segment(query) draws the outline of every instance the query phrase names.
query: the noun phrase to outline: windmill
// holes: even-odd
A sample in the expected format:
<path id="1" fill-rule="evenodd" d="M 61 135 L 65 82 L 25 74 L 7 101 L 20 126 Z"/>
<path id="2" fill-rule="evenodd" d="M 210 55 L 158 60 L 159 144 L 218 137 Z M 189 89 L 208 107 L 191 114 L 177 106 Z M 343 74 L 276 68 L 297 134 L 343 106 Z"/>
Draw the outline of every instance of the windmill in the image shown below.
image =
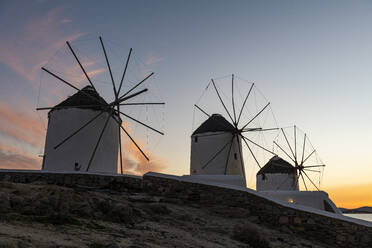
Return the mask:
<path id="1" fill-rule="evenodd" d="M 292 164 L 295 175 L 294 187 L 298 189 L 300 184 L 299 181 L 301 180 L 306 191 L 312 187 L 319 191 L 323 169 L 324 169 L 325 165 L 321 160 L 308 138 L 307 134 L 302 131 L 295 125 L 294 126 L 280 129 L 276 139 L 273 142 L 277 154 L 281 157 L 285 157 L 289 159 L 288 163 Z M 289 176 L 275 185 L 276 189 L 281 187 L 289 181 Z M 284 165 L 276 164 L 280 167 Z"/>
<path id="2" fill-rule="evenodd" d="M 154 73 L 150 73 L 124 93 L 122 91 L 132 52 L 132 48 L 130 49 L 126 60 L 123 66 L 124 68 L 119 81 L 115 81 L 110 63 L 102 37 L 98 37 L 110 76 L 114 99 L 113 101 L 108 102 L 100 96 L 94 84 L 69 41 L 66 42 L 68 48 L 89 84 L 90 85 L 82 89 L 77 88 L 73 83 L 66 80 L 60 75 L 51 71 L 51 69 L 43 67 L 41 69 L 53 78 L 57 79 L 61 83 L 77 91 L 77 93 L 56 106 L 50 107 L 41 107 L 36 110 L 50 110 L 48 114 L 49 120 L 45 148 L 45 153 L 43 161 L 43 169 L 58 170 L 71 170 L 100 171 L 113 173 L 117 171 L 118 149 L 120 158 L 120 171 L 123 175 L 123 163 L 121 133 L 123 132 L 130 140 L 146 160 L 149 161 L 149 157 L 135 140 L 127 129 L 122 124 L 122 119 L 128 119 L 160 135 L 164 135 L 164 133 L 126 113 L 121 108 L 125 106 L 135 106 L 164 105 L 164 102 L 135 102 L 129 101 L 147 92 L 148 88 L 138 90 L 139 86 L 143 85 Z M 74 160 L 81 160 L 80 164 Z"/>
<path id="3" fill-rule="evenodd" d="M 253 162 L 257 164 L 261 169 L 262 161 L 257 154 L 264 152 L 266 156 L 272 156 L 276 154 L 265 147 L 268 143 L 262 142 L 262 138 L 263 134 L 277 129 L 276 121 L 271 112 L 270 104 L 257 89 L 254 83 L 251 83 L 237 77 L 233 74 L 226 77 L 211 79 L 201 97 L 195 105 L 194 113 L 202 114 L 205 121 L 195 129 L 191 137 L 191 153 L 190 174 L 229 175 L 240 175 L 246 180 L 243 155 L 243 150 L 247 149 Z M 259 104 L 255 101 L 260 98 Z M 266 120 L 271 119 L 271 123 Z"/>

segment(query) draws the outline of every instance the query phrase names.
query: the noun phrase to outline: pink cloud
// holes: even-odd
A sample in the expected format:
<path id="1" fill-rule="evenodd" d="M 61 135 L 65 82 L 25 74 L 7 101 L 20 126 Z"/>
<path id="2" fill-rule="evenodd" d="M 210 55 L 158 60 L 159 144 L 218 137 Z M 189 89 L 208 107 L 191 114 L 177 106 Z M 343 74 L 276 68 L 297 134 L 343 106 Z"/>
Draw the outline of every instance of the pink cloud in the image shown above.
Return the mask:
<path id="1" fill-rule="evenodd" d="M 88 71 L 87 72 L 88 75 L 91 79 L 100 74 L 106 71 L 106 69 L 104 68 L 97 68 L 99 69 L 95 69 Z M 87 81 L 87 80 L 84 74 L 82 74 L 79 79 L 78 79 L 73 82 L 77 85 L 75 86 L 81 86 L 82 83 Z M 87 67 L 86 63 L 84 66 Z"/>
<path id="2" fill-rule="evenodd" d="M 41 159 L 24 153 L 12 147 L 6 146 L 0 143 L 0 168 L 5 169 L 40 169 L 41 165 Z"/>
<path id="3" fill-rule="evenodd" d="M 155 54 L 151 54 L 146 58 L 145 63 L 147 65 L 151 65 L 157 63 L 164 60 L 163 59 L 163 58 L 159 56 L 153 55 Z"/>
<path id="4" fill-rule="evenodd" d="M 63 19 L 59 22 L 63 24 L 72 22 L 72 20 L 68 19 Z"/>
<path id="5" fill-rule="evenodd" d="M 43 147 L 44 141 L 45 131 L 40 120 L 36 116 L 16 110 L 16 108 L 5 103 L 0 100 L 0 133 L 9 137 L 22 143 L 26 143 L 36 147 Z"/>
<path id="6" fill-rule="evenodd" d="M 124 154 L 128 154 L 123 158 L 123 166 L 125 171 L 137 175 L 142 175 L 150 171 L 157 172 L 162 172 L 168 167 L 164 161 L 155 155 L 145 150 L 144 153 L 149 157 L 150 161 L 147 161 L 146 159 L 138 149 L 133 142 L 128 142 L 123 144 Z M 136 140 L 136 143 L 141 147 L 143 147 L 141 140 Z M 126 128 L 129 132 L 127 126 Z"/>
<path id="7" fill-rule="evenodd" d="M 61 33 L 60 31 L 59 25 L 61 25 L 60 17 L 67 8 L 62 7 L 58 7 L 48 11 L 45 15 L 34 17 L 24 25 L 20 27 L 13 28 L 14 32 L 10 32 L 6 39 L 5 36 L 0 45 L 0 62 L 6 65 L 15 72 L 32 83 L 35 88 L 37 86 L 34 81 L 40 70 L 41 65 L 45 64 L 46 60 L 52 56 L 56 51 L 64 45 L 67 40 L 72 41 L 82 36 L 83 32 L 77 32 L 67 35 Z M 21 35 L 22 39 L 18 39 Z"/>

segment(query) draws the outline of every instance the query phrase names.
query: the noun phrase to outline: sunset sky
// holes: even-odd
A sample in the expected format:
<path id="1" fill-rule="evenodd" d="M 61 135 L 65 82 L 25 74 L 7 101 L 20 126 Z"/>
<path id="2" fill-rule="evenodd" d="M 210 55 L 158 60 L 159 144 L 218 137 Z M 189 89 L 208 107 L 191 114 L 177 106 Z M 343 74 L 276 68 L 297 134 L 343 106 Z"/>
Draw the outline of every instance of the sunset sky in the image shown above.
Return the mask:
<path id="1" fill-rule="evenodd" d="M 45 119 L 35 111 L 41 99 L 52 91 L 40 91 L 40 86 L 53 87 L 40 71 L 41 66 L 57 66 L 58 52 L 65 49 L 65 41 L 70 41 L 77 47 L 84 49 L 85 43 L 97 42 L 100 35 L 111 44 L 111 52 L 115 47 L 121 52 L 116 55 L 125 60 L 129 48 L 133 47 L 137 70 L 141 74 L 150 70 L 155 72 L 155 78 L 149 83 L 156 84 L 157 95 L 165 102 L 163 128 L 167 135 L 157 139 L 156 148 L 149 152 L 156 158 L 152 165 L 140 165 L 138 173 L 153 169 L 165 173 L 181 175 L 189 173 L 190 144 L 193 122 L 193 107 L 211 78 L 234 74 L 254 83 L 269 101 L 280 126 L 299 125 L 307 134 L 326 166 L 321 187 L 338 206 L 349 207 L 372 206 L 372 40 L 372 1 L 158 1 L 10 1 L 2 0 L 0 7 L 0 168 L 40 169 L 45 137 Z M 88 70 L 92 76 L 107 73 L 106 69 L 93 66 Z M 77 80 L 79 75 L 71 76 L 81 88 L 86 82 Z M 53 68 L 66 71 L 70 68 Z"/>

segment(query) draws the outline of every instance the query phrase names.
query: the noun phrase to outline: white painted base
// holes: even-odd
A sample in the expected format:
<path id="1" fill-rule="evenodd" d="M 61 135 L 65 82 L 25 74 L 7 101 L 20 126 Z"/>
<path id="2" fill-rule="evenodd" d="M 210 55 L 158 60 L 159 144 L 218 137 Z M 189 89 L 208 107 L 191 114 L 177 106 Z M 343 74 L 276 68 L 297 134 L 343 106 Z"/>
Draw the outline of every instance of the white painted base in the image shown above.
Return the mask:
<path id="1" fill-rule="evenodd" d="M 256 176 L 256 187 L 257 191 L 279 190 L 294 190 L 298 191 L 299 190 L 298 183 L 296 180 L 296 176 L 295 174 L 279 173 L 272 174 L 267 172 L 264 176 L 260 174 Z"/>
<path id="2" fill-rule="evenodd" d="M 77 172 L 75 171 L 85 172 L 97 141 L 107 119 L 109 114 L 105 112 L 73 137 L 55 150 L 54 147 L 97 115 L 99 111 L 87 109 L 71 108 L 67 109 L 55 110 L 50 113 L 46 138 L 45 149 L 45 154 L 43 164 L 43 170 L 50 171 L 62 171 Z M 111 117 L 106 128 L 91 164 L 89 168 L 89 172 L 109 173 L 113 174 L 117 173 L 118 149 L 119 143 L 118 139 L 119 135 L 118 123 L 114 120 Z M 78 163 L 77 167 L 74 163 Z"/>
<path id="3" fill-rule="evenodd" d="M 209 164 L 208 162 L 226 144 L 230 142 L 232 138 L 232 134 L 227 132 L 208 132 L 206 133 L 198 134 L 191 136 L 191 148 L 190 171 L 191 175 L 239 175 L 244 177 L 244 166 L 241 161 L 241 157 L 239 151 L 239 145 L 241 148 L 241 141 L 239 137 L 239 143 L 236 138 L 235 138 L 230 151 L 230 155 L 228 157 L 230 145 L 227 145 Z M 203 136 L 205 135 L 213 135 L 211 136 Z M 227 167 L 226 168 L 226 160 L 227 161 Z"/>

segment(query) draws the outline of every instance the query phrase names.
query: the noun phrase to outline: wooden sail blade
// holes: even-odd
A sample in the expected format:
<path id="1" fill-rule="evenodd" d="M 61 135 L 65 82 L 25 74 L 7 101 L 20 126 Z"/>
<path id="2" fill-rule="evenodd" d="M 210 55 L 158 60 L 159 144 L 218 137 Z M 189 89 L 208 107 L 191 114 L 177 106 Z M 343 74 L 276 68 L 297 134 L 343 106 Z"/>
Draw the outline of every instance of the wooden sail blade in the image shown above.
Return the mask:
<path id="1" fill-rule="evenodd" d="M 129 90 L 124 94 L 120 97 L 120 99 L 126 96 L 127 95 L 143 83 L 155 73 L 153 72 L 151 73 L 138 83 Z"/>
<path id="2" fill-rule="evenodd" d="M 126 134 L 137 148 L 145 158 L 148 162 L 149 160 L 148 156 L 144 153 L 144 152 L 135 141 L 131 136 L 122 125 L 121 128 Z"/>
<path id="3" fill-rule="evenodd" d="M 302 170 L 307 171 L 320 173 L 322 172 L 318 170 L 307 169 L 304 169 Z"/>
<path id="4" fill-rule="evenodd" d="M 307 168 L 321 167 L 325 167 L 327 165 L 321 164 L 317 165 L 305 166 L 302 167 Z"/>
<path id="5" fill-rule="evenodd" d="M 304 178 L 301 171 L 300 170 L 300 175 L 301 177 L 306 190 L 307 192 L 308 190 L 308 189 Z"/>
<path id="6" fill-rule="evenodd" d="M 133 50 L 131 47 L 126 61 L 126 62 L 124 70 L 122 76 L 118 90 L 118 95 L 120 95 L 121 88 L 124 80 L 125 76 L 128 66 L 128 65 L 132 51 Z"/>
<path id="7" fill-rule="evenodd" d="M 252 156 L 259 167 L 260 169 L 262 168 L 253 152 L 248 143 L 244 138 L 245 137 L 241 135 L 242 138 L 249 150 Z"/>
<path id="8" fill-rule="evenodd" d="M 288 176 L 275 188 L 278 190 L 287 182 L 290 177 Z"/>
<path id="9" fill-rule="evenodd" d="M 118 104 L 121 106 L 129 106 L 144 105 L 165 105 L 165 103 L 163 102 L 142 102 L 140 103 L 128 103 Z"/>
<path id="10" fill-rule="evenodd" d="M 223 148 L 220 148 L 203 166 L 202 165 L 202 169 L 205 169 L 219 154 L 233 141 L 231 140 L 229 141 L 225 144 L 223 144 L 225 145 L 221 147 Z"/>
<path id="11" fill-rule="evenodd" d="M 295 160 L 281 147 L 277 142 L 273 141 L 274 144 L 285 154 L 295 163 Z"/>
<path id="12" fill-rule="evenodd" d="M 225 132 L 221 131 L 219 132 L 215 132 L 210 134 L 206 133 L 208 134 L 198 134 L 197 137 L 200 138 L 213 136 L 224 135 L 227 133 Z"/>
<path id="13" fill-rule="evenodd" d="M 119 100 L 114 103 L 117 104 L 118 104 L 122 102 L 130 99 L 136 96 L 148 91 L 148 89 L 146 88 L 142 90 L 138 92 L 137 92 L 125 97 L 117 99 Z"/>
<path id="14" fill-rule="evenodd" d="M 294 157 L 296 162 L 297 160 L 297 149 L 296 138 L 297 138 L 296 135 L 297 137 L 296 130 L 296 125 L 294 125 Z"/>
<path id="15" fill-rule="evenodd" d="M 55 146 L 54 145 L 54 149 L 57 149 L 59 147 L 74 136 L 86 127 L 95 120 L 101 115 L 106 111 L 104 111 L 102 110 L 101 112 L 91 119 L 78 129 L 72 133 L 72 134 L 65 138 L 65 139 Z"/>
<path id="16" fill-rule="evenodd" d="M 276 156 L 277 154 L 269 150 L 253 141 L 246 137 L 242 135 L 240 136 L 244 138 L 243 139 L 248 141 L 253 144 L 259 147 L 267 152 L 272 154 Z"/>
<path id="17" fill-rule="evenodd" d="M 78 108 L 98 108 L 104 106 L 102 105 L 77 105 L 73 106 L 62 106 L 46 107 L 41 107 L 35 109 L 38 111 L 43 110 L 60 109 Z"/>
<path id="18" fill-rule="evenodd" d="M 234 122 L 233 122 L 236 127 L 237 125 L 236 113 L 235 108 L 234 93 L 234 74 L 232 74 L 232 102 L 233 112 L 234 118 Z"/>
<path id="19" fill-rule="evenodd" d="M 65 84 L 71 87 L 79 92 L 80 92 L 93 100 L 98 103 L 104 105 L 102 106 L 107 105 L 96 98 L 87 93 L 82 90 L 81 90 L 65 80 L 54 73 L 50 71 L 44 67 L 41 68 L 41 69 L 51 75 L 59 80 Z"/>
<path id="20" fill-rule="evenodd" d="M 304 137 L 303 146 L 302 153 L 301 166 L 303 164 L 304 160 L 305 147 L 306 143 L 306 134 L 305 132 Z"/>
<path id="21" fill-rule="evenodd" d="M 241 131 L 243 132 L 259 132 L 270 131 L 277 130 L 280 128 L 246 128 Z"/>
<path id="22" fill-rule="evenodd" d="M 105 130 L 110 119 L 112 115 L 111 113 L 107 118 L 98 139 L 93 151 L 93 152 L 90 158 L 88 165 L 86 169 L 86 171 L 89 171 L 89 169 L 94 158 L 97 150 L 100 143 Z"/>
<path id="23" fill-rule="evenodd" d="M 307 174 L 304 170 L 303 172 L 304 174 L 315 188 L 319 191 L 319 189 Z"/>
<path id="24" fill-rule="evenodd" d="M 210 115 L 200 107 L 198 105 L 194 104 L 195 107 L 203 113 L 209 117 L 210 117 Z"/>
<path id="25" fill-rule="evenodd" d="M 268 103 L 254 116 L 248 123 L 244 125 L 242 129 L 246 128 L 249 124 L 259 116 L 270 104 L 270 102 Z"/>
<path id="26" fill-rule="evenodd" d="M 228 115 L 232 122 L 233 124 L 234 122 L 234 121 L 231 115 L 227 109 L 221 97 L 217 88 L 213 79 L 211 79 L 213 85 L 218 97 L 220 101 L 223 106 L 223 107 Z"/>
<path id="27" fill-rule="evenodd" d="M 120 126 L 120 127 L 126 134 L 133 143 L 145 158 L 148 162 L 149 160 L 149 158 L 148 157 L 135 141 L 124 127 L 122 126 L 120 121 L 118 120 L 116 119 L 118 118 L 113 118 L 113 120 L 117 122 Z"/>
<path id="28" fill-rule="evenodd" d="M 122 125 L 118 124 L 118 132 L 119 144 L 120 160 L 120 171 L 122 175 L 123 173 L 123 166 L 122 151 L 121 135 L 121 130 L 120 126 Z"/>
<path id="29" fill-rule="evenodd" d="M 295 188 L 299 187 L 299 179 L 300 175 L 299 174 L 297 175 L 296 176 Z"/>
<path id="30" fill-rule="evenodd" d="M 234 140 L 235 134 L 232 139 L 229 147 L 228 154 L 226 160 L 224 173 L 226 176 L 227 172 L 228 164 L 230 157 L 232 147 Z"/>
<path id="31" fill-rule="evenodd" d="M 304 159 L 303 163 L 304 163 L 314 154 L 316 150 L 315 149 Z"/>
<path id="32" fill-rule="evenodd" d="M 54 73 L 50 71 L 44 67 L 42 67 L 40 68 L 54 77 L 58 79 L 62 82 L 78 91 L 79 91 L 81 90 L 70 83 L 60 77 Z"/>
<path id="33" fill-rule="evenodd" d="M 118 95 L 115 84 L 114 79 L 113 77 L 111 68 L 108 58 L 104 44 L 101 35 L 99 38 L 104 54 L 106 62 L 108 67 L 111 80 L 113 87 L 115 97 L 116 101 L 118 99 Z"/>
<path id="34" fill-rule="evenodd" d="M 241 142 L 240 144 L 239 136 L 236 136 L 236 137 L 238 144 L 238 148 L 240 161 L 241 167 L 243 174 L 244 179 L 246 179 L 245 170 L 243 162 L 242 146 Z"/>
<path id="35" fill-rule="evenodd" d="M 294 160 L 292 159 L 296 164 L 297 166 L 297 162 L 292 148 L 290 144 L 284 131 L 282 127 L 281 130 L 285 138 L 287 144 L 290 149 L 291 152 L 294 158 Z"/>
<path id="36" fill-rule="evenodd" d="M 243 103 L 240 111 L 239 114 L 237 122 L 238 125 L 244 108 L 247 100 L 248 100 L 248 98 L 251 92 L 254 85 L 254 84 L 253 82 L 246 97 Z"/>
<path id="37" fill-rule="evenodd" d="M 77 56 L 72 47 L 68 41 L 66 41 L 66 45 L 67 44 L 69 48 L 79 65 L 88 81 L 89 81 L 90 84 L 94 89 L 96 92 L 96 89 L 87 73 L 84 68 Z"/>
<path id="38" fill-rule="evenodd" d="M 124 113 L 120 111 L 119 112 L 119 113 L 132 120 L 148 128 L 153 131 L 158 133 L 162 135 L 164 135 L 164 133 L 144 123 Z"/>

